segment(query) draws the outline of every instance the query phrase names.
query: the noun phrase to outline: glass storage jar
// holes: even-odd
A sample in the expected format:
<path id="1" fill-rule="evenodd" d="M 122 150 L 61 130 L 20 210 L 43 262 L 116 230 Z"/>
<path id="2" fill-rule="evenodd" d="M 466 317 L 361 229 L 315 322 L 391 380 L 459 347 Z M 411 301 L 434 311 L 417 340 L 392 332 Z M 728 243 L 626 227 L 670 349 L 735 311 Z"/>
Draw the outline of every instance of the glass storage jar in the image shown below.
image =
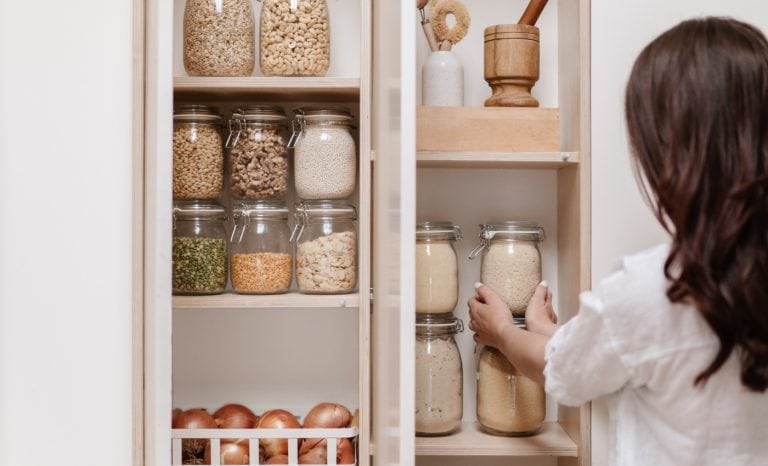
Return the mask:
<path id="1" fill-rule="evenodd" d="M 528 303 L 533 295 L 535 288 L 542 279 L 541 255 L 538 245 L 544 238 L 544 231 L 536 222 L 526 221 L 507 221 L 481 225 L 481 243 L 470 255 L 471 260 L 482 252 L 481 281 L 500 295 L 515 316 L 524 316 Z"/>
<path id="2" fill-rule="evenodd" d="M 284 201 L 260 201 L 239 205 L 233 208 L 233 220 L 234 226 L 230 239 L 230 275 L 233 289 L 236 293 L 247 294 L 279 294 L 289 290 L 292 279 L 293 258 L 288 223 L 288 210 Z"/>
<path id="3" fill-rule="evenodd" d="M 203 105 L 184 105 L 174 108 L 173 143 L 173 199 L 201 199 L 205 200 L 217 198 L 221 194 L 224 168 L 223 146 L 220 131 L 221 118 L 215 108 Z"/>
<path id="4" fill-rule="evenodd" d="M 228 160 L 230 193 L 234 199 L 283 199 L 287 190 L 288 166 L 288 153 L 286 135 L 286 118 L 283 108 L 274 106 L 246 106 L 235 110 L 229 123 L 230 132 L 226 145 L 230 151 Z"/>
<path id="5" fill-rule="evenodd" d="M 260 25 L 260 66 L 262 74 L 266 76 L 326 76 L 330 63 L 330 40 L 328 8 L 326 0 L 264 0 L 261 12 Z"/>
<path id="6" fill-rule="evenodd" d="M 357 165 L 355 144 L 351 131 L 353 118 L 347 109 L 317 108 L 299 108 L 293 123 L 294 133 L 288 147 L 295 147 L 294 156 L 294 176 L 297 195 L 302 199 L 314 200 L 321 199 L 339 199 L 351 196 L 355 190 Z"/>
<path id="7" fill-rule="evenodd" d="M 186 72 L 191 76 L 251 76 L 255 63 L 255 23 L 251 0 L 187 0 L 184 15 L 183 38 L 183 59 Z"/>
<path id="8" fill-rule="evenodd" d="M 535 434 L 541 427 L 545 419 L 546 401 L 544 388 L 536 382 L 520 373 L 499 350 L 486 346 L 481 350 L 477 371 L 477 418 L 481 428 L 490 434 L 508 436 L 522 436 Z M 524 328 L 524 320 L 516 319 L 516 324 Z"/>
<path id="9" fill-rule="evenodd" d="M 463 374 L 461 356 L 454 335 L 464 330 L 462 322 L 457 317 L 443 320 L 429 321 L 417 320 L 416 326 L 415 367 L 416 372 L 415 385 L 416 398 L 415 419 L 415 433 L 420 436 L 434 436 L 447 435 L 459 429 L 463 413 Z"/>
<path id="10" fill-rule="evenodd" d="M 416 313 L 420 316 L 428 316 L 451 313 L 457 305 L 459 292 L 458 277 L 458 262 L 453 243 L 463 237 L 460 228 L 451 222 L 417 222 L 416 237 Z"/>
<path id="11" fill-rule="evenodd" d="M 224 208 L 216 204 L 197 201 L 178 201 L 174 203 L 173 214 L 172 277 L 172 294 L 188 294 L 192 295 L 215 294 L 224 292 L 227 284 L 227 239 L 224 223 L 227 217 Z"/>
<path id="12" fill-rule="evenodd" d="M 298 222 L 291 238 L 296 241 L 296 272 L 297 284 L 301 292 L 311 294 L 337 294 L 354 292 L 357 282 L 357 237 L 355 223 L 357 216 L 354 206 L 337 201 L 322 200 L 297 203 L 295 214 Z"/>

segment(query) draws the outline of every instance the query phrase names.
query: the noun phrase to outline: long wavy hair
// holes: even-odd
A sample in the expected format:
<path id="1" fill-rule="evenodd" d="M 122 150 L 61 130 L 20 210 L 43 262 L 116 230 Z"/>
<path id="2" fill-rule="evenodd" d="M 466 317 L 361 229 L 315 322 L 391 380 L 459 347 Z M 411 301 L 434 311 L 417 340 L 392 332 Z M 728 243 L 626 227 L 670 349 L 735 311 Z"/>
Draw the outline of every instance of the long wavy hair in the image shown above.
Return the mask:
<path id="1" fill-rule="evenodd" d="M 673 237 L 664 271 L 670 283 L 666 293 L 671 302 L 682 302 L 694 305 L 720 340 L 719 350 L 709 366 L 697 376 L 693 384 L 700 385 L 720 369 L 734 351 L 741 363 L 741 383 L 751 391 L 764 392 L 768 386 L 768 43 L 759 30 L 745 23 L 725 18 L 703 18 L 683 22 L 661 35 L 645 48 L 635 62 L 626 91 L 625 109 L 634 164 L 644 194 L 653 207 L 658 220 Z"/>

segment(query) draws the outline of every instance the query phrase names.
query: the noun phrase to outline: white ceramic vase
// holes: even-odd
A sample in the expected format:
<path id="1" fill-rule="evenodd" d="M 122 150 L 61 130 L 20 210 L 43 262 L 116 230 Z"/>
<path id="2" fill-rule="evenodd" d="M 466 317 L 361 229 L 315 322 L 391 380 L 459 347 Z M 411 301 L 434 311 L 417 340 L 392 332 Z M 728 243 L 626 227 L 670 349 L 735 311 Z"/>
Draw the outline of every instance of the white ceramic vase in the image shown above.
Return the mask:
<path id="1" fill-rule="evenodd" d="M 422 68 L 422 102 L 424 106 L 463 106 L 463 68 L 461 63 L 452 51 L 436 51 L 431 53 Z"/>

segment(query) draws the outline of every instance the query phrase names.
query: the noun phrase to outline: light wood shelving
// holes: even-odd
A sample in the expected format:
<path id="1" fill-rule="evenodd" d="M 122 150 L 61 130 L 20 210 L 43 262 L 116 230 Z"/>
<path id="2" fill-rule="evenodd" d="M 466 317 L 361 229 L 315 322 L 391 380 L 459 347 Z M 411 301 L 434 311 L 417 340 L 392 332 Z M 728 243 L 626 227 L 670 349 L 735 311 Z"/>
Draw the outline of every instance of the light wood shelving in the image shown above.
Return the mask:
<path id="1" fill-rule="evenodd" d="M 172 307 L 176 310 L 209 309 L 270 309 L 279 308 L 288 309 L 292 308 L 299 309 L 357 308 L 360 304 L 360 298 L 358 293 L 335 295 L 312 295 L 294 292 L 280 295 L 242 295 L 231 293 L 203 296 L 172 296 Z"/>
<path id="2" fill-rule="evenodd" d="M 511 153 L 493 152 L 480 153 L 462 152 L 417 152 L 417 167 L 422 168 L 492 168 L 496 169 L 511 168 L 551 168 L 555 169 L 567 167 L 578 163 L 578 152 L 515 152 Z"/>
<path id="3" fill-rule="evenodd" d="M 490 435 L 481 431 L 479 425 L 475 422 L 463 422 L 460 432 L 449 436 L 439 437 L 416 437 L 416 454 L 424 456 L 550 456 L 573 457 L 577 456 L 578 452 L 577 446 L 558 423 L 545 423 L 539 433 L 534 436 L 526 437 L 503 437 Z"/>
<path id="4" fill-rule="evenodd" d="M 303 101 L 344 102 L 357 101 L 360 96 L 360 78 L 324 77 L 174 77 L 174 93 L 177 100 L 184 101 L 211 100 L 232 100 L 255 99 L 262 101 L 273 101 L 290 102 Z"/>

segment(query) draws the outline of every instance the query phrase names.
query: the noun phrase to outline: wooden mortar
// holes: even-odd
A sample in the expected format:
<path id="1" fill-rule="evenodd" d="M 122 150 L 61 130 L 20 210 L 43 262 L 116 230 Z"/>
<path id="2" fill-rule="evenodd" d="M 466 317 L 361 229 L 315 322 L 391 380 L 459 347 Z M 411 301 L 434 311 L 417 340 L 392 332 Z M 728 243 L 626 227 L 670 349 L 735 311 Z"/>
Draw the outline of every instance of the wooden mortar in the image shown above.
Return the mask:
<path id="1" fill-rule="evenodd" d="M 483 105 L 491 107 L 539 107 L 538 101 L 531 96 L 531 89 L 539 78 L 539 29 L 533 26 L 518 24 L 488 26 L 484 33 L 484 77 L 492 89 L 492 95 Z"/>

